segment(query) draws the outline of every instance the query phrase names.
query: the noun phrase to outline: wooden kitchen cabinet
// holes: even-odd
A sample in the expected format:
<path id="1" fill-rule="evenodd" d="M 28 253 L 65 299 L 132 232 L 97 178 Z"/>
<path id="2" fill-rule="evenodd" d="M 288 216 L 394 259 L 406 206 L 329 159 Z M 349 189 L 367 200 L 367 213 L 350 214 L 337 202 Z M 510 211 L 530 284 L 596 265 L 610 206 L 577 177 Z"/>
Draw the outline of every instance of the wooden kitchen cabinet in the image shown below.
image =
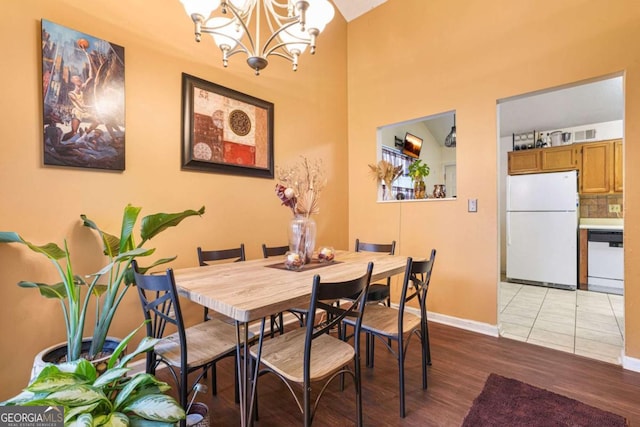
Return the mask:
<path id="1" fill-rule="evenodd" d="M 561 171 L 574 170 L 579 168 L 579 148 L 574 145 L 570 145 L 566 146 L 561 146 L 541 149 L 541 171 Z"/>
<path id="2" fill-rule="evenodd" d="M 578 264 L 579 268 L 578 281 L 578 289 L 584 290 L 588 290 L 588 229 L 579 229 L 579 255 Z"/>
<path id="3" fill-rule="evenodd" d="M 622 140 L 616 140 L 582 144 L 582 160 L 580 182 L 580 193 L 585 194 L 605 194 L 618 192 L 622 192 Z M 619 159 L 616 163 L 616 151 L 619 152 L 617 157 Z M 616 174 L 619 180 L 616 183 Z M 617 142 L 619 148 L 615 147 Z"/>
<path id="4" fill-rule="evenodd" d="M 510 175 L 525 174 L 539 172 L 541 169 L 541 149 L 530 149 L 532 150 L 514 151 L 508 153 L 508 174 Z"/>
<path id="5" fill-rule="evenodd" d="M 623 151 L 622 140 L 615 140 L 614 143 L 614 192 L 623 192 Z"/>
<path id="6" fill-rule="evenodd" d="M 511 175 L 574 170 L 580 168 L 580 149 L 574 145 L 566 146 L 532 149 L 521 151 L 508 152 L 508 173 Z"/>

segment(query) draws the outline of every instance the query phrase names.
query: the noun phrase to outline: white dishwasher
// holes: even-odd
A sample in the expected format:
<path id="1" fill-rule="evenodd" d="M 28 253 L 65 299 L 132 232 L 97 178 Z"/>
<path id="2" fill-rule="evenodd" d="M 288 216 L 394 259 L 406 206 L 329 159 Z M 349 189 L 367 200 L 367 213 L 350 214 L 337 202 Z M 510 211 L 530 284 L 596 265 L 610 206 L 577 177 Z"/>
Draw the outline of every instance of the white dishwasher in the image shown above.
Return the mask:
<path id="1" fill-rule="evenodd" d="M 620 230 L 607 230 L 589 229 L 588 234 L 588 291 L 594 291 L 622 295 L 624 288 L 624 259 L 623 232 Z"/>

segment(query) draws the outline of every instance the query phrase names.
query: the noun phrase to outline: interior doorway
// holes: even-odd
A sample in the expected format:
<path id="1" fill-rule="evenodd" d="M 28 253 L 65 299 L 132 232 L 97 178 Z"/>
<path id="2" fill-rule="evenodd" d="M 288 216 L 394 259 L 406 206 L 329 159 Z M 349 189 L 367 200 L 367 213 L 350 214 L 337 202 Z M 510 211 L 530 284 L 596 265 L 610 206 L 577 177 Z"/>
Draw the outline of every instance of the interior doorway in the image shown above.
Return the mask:
<path id="1" fill-rule="evenodd" d="M 499 228 L 501 280 L 498 284 L 498 325 L 501 336 L 574 353 L 612 363 L 620 364 L 624 351 L 624 296 L 578 290 L 574 291 L 520 283 L 509 283 L 506 276 L 507 252 L 506 184 L 508 173 L 508 153 L 516 149 L 516 136 L 532 134 L 536 136 L 533 141 L 534 147 L 538 136 L 559 130 L 572 134 L 568 144 L 582 144 L 595 141 L 623 139 L 624 123 L 623 75 L 615 75 L 503 99 L 497 102 L 499 165 Z M 589 214 L 582 205 L 578 209 L 580 215 Z M 624 154 L 624 142 L 621 149 Z"/>

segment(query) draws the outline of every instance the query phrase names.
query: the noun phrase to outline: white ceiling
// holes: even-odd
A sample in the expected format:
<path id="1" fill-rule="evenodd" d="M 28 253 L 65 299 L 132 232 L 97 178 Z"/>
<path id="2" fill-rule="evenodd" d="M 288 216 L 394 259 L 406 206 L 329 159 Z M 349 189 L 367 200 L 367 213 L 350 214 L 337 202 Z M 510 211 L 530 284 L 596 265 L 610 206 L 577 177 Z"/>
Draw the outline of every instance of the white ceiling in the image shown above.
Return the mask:
<path id="1" fill-rule="evenodd" d="M 333 0 L 334 3 L 339 10 L 343 16 L 348 22 L 367 12 L 385 2 L 387 0 Z"/>
<path id="2" fill-rule="evenodd" d="M 551 130 L 623 119 L 624 114 L 623 77 L 612 78 L 565 88 L 518 96 L 498 101 L 499 107 L 500 136 L 509 136 L 515 133 L 536 130 Z"/>

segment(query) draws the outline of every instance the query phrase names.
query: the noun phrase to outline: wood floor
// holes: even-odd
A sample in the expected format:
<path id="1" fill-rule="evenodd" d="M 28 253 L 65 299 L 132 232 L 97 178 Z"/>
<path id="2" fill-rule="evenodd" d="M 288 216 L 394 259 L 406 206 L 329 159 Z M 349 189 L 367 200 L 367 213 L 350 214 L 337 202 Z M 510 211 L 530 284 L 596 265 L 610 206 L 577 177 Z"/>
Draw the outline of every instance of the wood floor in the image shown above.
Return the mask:
<path id="1" fill-rule="evenodd" d="M 428 369 L 429 386 L 427 390 L 421 390 L 420 355 L 417 341 L 411 343 L 406 361 L 407 416 L 403 419 L 399 418 L 397 368 L 395 360 L 380 343 L 376 347 L 376 364 L 373 369 L 363 368 L 363 391 L 364 425 L 372 426 L 460 426 L 474 399 L 480 392 L 488 375 L 492 372 L 529 383 L 626 417 L 631 426 L 640 426 L 640 373 L 627 371 L 618 366 L 585 358 L 571 354 L 503 338 L 494 338 L 431 322 L 430 327 L 433 364 Z M 288 391 L 274 375 L 266 375 L 259 380 L 259 419 L 255 426 L 290 426 L 302 424 L 298 409 Z M 210 409 L 211 426 L 239 426 L 238 408 L 233 402 L 233 360 L 224 360 L 218 365 L 218 396 L 198 394 L 196 400 L 206 403 Z M 355 426 L 355 409 L 353 388 L 351 383 L 340 393 L 337 380 L 323 398 L 314 421 L 314 426 Z M 158 373 L 160 377 L 173 384 L 167 375 Z"/>

